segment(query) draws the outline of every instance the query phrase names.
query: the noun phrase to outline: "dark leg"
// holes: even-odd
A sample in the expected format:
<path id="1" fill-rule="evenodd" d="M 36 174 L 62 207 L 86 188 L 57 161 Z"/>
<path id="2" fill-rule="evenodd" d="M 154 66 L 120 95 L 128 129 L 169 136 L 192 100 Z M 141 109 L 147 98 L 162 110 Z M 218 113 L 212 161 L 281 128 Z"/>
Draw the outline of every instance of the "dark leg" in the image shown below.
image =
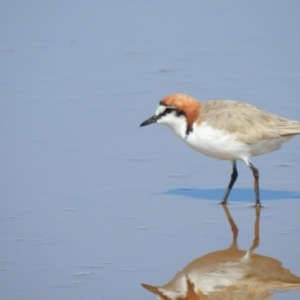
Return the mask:
<path id="1" fill-rule="evenodd" d="M 256 200 L 255 206 L 261 206 L 259 192 L 259 173 L 258 169 L 254 167 L 254 166 L 250 161 L 249 164 L 248 164 L 251 169 L 253 173 L 254 179 L 254 188 Z"/>
<path id="2" fill-rule="evenodd" d="M 222 203 L 226 203 L 227 201 L 227 199 L 234 184 L 238 176 L 238 174 L 236 166 L 236 161 L 232 161 L 233 166 L 233 170 L 231 175 L 231 179 L 227 189 L 223 198 Z"/>

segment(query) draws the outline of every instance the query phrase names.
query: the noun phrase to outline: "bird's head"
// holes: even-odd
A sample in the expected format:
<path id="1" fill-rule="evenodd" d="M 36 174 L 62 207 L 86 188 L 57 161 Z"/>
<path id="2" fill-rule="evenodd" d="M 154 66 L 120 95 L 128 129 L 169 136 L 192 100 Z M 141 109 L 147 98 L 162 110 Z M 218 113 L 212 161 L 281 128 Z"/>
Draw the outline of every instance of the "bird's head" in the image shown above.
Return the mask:
<path id="1" fill-rule="evenodd" d="M 183 138 L 187 134 L 192 130 L 192 126 L 199 116 L 199 113 L 201 104 L 196 100 L 189 96 L 182 94 L 173 94 L 168 96 L 167 96 L 160 101 L 157 109 L 155 115 L 143 122 L 142 122 L 140 126 L 144 126 L 149 125 L 154 123 L 158 123 L 166 125 L 172 129 L 176 134 Z"/>

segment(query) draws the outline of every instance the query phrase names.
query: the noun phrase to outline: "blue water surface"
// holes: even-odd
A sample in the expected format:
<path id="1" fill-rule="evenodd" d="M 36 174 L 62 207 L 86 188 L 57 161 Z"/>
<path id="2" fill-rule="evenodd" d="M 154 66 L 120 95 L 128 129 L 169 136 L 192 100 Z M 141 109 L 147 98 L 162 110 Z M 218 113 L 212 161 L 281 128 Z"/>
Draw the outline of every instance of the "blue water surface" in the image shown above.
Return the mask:
<path id="1" fill-rule="evenodd" d="M 209 200 L 221 200 L 225 193 L 225 189 L 221 188 L 211 189 L 202 189 L 182 188 L 169 190 L 164 194 L 184 196 L 193 198 Z M 261 201 L 270 200 L 274 200 L 291 199 L 300 198 L 300 193 L 292 192 L 288 191 L 272 190 L 261 189 L 260 192 Z M 237 202 L 245 202 L 254 201 L 255 197 L 254 190 L 247 188 L 236 188 L 232 190 L 228 199 L 228 202 L 232 201 Z"/>

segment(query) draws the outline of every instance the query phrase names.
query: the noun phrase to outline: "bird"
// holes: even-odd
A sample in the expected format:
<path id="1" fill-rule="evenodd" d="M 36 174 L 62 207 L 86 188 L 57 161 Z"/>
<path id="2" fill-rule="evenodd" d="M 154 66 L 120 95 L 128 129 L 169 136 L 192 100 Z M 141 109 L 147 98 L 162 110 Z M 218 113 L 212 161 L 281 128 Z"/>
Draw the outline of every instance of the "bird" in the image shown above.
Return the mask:
<path id="1" fill-rule="evenodd" d="M 229 184 L 222 199 L 221 203 L 226 203 L 235 182 L 238 176 L 237 166 L 236 161 L 244 161 L 247 166 L 251 169 L 254 179 L 255 206 L 261 206 L 259 190 L 259 170 L 251 163 L 250 157 L 260 155 L 278 150 L 282 143 L 286 142 L 296 135 L 300 133 L 300 122 L 280 117 L 250 104 L 233 100 L 209 100 L 204 102 L 200 102 L 190 96 L 183 94 L 172 94 L 163 98 L 159 103 L 156 111 L 154 115 L 140 124 L 140 127 L 156 123 L 166 125 L 181 139 L 189 146 L 195 150 L 207 156 L 221 160 L 228 160 L 232 162 L 232 172 Z"/>

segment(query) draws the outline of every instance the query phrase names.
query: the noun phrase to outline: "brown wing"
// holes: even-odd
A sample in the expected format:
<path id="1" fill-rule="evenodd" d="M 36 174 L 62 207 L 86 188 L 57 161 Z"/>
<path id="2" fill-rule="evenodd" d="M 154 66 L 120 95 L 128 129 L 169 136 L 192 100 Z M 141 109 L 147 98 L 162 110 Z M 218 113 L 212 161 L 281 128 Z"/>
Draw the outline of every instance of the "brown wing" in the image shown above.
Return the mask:
<path id="1" fill-rule="evenodd" d="M 236 134 L 238 139 L 248 144 L 252 144 L 267 139 L 291 135 L 300 134 L 300 122 L 285 119 L 272 114 L 249 104 L 230 100 L 217 100 L 215 101 L 210 101 L 202 103 L 201 112 L 205 120 L 209 122 L 213 127 L 225 131 L 229 133 Z"/>

